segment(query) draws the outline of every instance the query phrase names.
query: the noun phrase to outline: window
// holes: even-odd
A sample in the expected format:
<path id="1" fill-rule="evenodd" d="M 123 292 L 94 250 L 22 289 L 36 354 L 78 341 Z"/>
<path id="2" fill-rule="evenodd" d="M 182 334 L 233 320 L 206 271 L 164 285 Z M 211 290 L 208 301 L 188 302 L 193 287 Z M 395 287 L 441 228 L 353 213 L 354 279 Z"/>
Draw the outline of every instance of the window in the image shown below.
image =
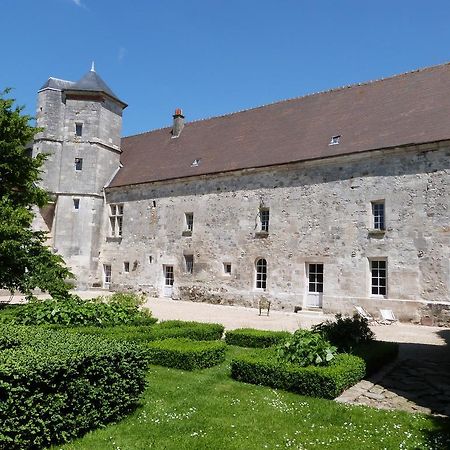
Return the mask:
<path id="1" fill-rule="evenodd" d="M 75 211 L 78 211 L 80 206 L 80 199 L 78 198 L 74 198 L 73 201 L 73 206 Z"/>
<path id="2" fill-rule="evenodd" d="M 310 263 L 308 266 L 308 283 L 309 281 L 308 290 L 309 293 L 323 293 L 323 264 L 315 263 Z"/>
<path id="3" fill-rule="evenodd" d="M 83 124 L 79 123 L 76 123 L 75 126 L 75 134 L 77 137 L 81 137 L 82 135 Z"/>
<path id="4" fill-rule="evenodd" d="M 267 286 L 267 261 L 264 259 L 258 259 L 256 262 L 256 288 L 259 289 L 263 289 L 265 290 Z"/>
<path id="5" fill-rule="evenodd" d="M 128 261 L 123 263 L 124 265 L 124 271 L 125 273 L 129 273 L 130 269 L 130 264 Z"/>
<path id="6" fill-rule="evenodd" d="M 148 258 L 150 264 L 154 263 L 153 262 L 153 257 L 151 254 Z"/>
<path id="7" fill-rule="evenodd" d="M 224 263 L 224 273 L 228 275 L 231 275 L 231 263 Z"/>
<path id="8" fill-rule="evenodd" d="M 77 171 L 81 171 L 82 169 L 83 163 L 83 159 L 81 158 L 75 158 L 75 170 Z"/>
<path id="9" fill-rule="evenodd" d="M 387 290 L 387 260 L 370 260 L 371 274 L 371 294 L 373 295 L 386 296 Z"/>
<path id="10" fill-rule="evenodd" d="M 329 145 L 337 145 L 341 142 L 340 141 L 341 136 L 340 135 L 336 135 L 331 137 Z"/>
<path id="11" fill-rule="evenodd" d="M 191 234 L 193 230 L 193 226 L 194 218 L 193 213 L 185 213 L 186 229 L 186 230 L 191 232 Z"/>
<path id="12" fill-rule="evenodd" d="M 261 231 L 266 232 L 270 231 L 269 230 L 269 209 L 267 208 L 261 208 L 260 211 L 260 219 Z"/>
<path id="13" fill-rule="evenodd" d="M 165 284 L 165 286 L 173 286 L 174 282 L 174 277 L 173 266 L 164 266 Z"/>
<path id="14" fill-rule="evenodd" d="M 185 272 L 191 274 L 193 273 L 194 260 L 193 255 L 186 255 L 184 256 L 185 260 Z"/>
<path id="15" fill-rule="evenodd" d="M 111 265 L 104 264 L 103 267 L 103 283 L 105 288 L 109 288 L 110 284 L 111 284 L 112 276 Z"/>
<path id="16" fill-rule="evenodd" d="M 201 160 L 199 159 L 194 159 L 192 163 L 191 162 L 191 167 L 198 167 L 200 163 Z"/>
<path id="17" fill-rule="evenodd" d="M 123 211 L 123 204 L 110 204 L 110 217 L 109 215 L 110 222 L 110 235 L 113 237 L 122 237 Z"/>
<path id="18" fill-rule="evenodd" d="M 385 230 L 385 205 L 384 201 L 375 201 L 377 202 L 372 202 L 372 215 L 373 219 L 372 226 L 373 224 L 373 229 L 380 230 Z"/>

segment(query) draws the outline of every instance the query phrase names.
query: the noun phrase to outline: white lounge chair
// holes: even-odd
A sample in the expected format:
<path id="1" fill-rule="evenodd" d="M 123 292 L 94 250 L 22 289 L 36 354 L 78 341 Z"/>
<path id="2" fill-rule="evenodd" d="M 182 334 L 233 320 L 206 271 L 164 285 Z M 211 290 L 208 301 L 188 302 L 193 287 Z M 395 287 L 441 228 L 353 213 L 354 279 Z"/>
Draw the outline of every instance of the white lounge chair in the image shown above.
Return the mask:
<path id="1" fill-rule="evenodd" d="M 374 323 L 372 324 L 378 323 L 376 319 L 362 307 L 360 306 L 355 306 L 356 312 L 357 310 L 358 315 L 365 319 L 370 323 Z"/>
<path id="2" fill-rule="evenodd" d="M 380 309 L 381 318 L 380 323 L 383 324 L 389 325 L 393 323 L 398 322 L 398 320 L 395 316 L 393 311 L 389 309 Z"/>

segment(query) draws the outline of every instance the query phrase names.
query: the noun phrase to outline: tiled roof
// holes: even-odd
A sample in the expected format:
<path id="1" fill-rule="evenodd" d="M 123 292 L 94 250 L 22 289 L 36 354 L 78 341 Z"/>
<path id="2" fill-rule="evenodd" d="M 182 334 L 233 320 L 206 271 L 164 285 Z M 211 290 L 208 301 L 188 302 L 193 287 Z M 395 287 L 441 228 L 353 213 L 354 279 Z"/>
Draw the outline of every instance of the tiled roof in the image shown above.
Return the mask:
<path id="1" fill-rule="evenodd" d="M 187 123 L 178 138 L 172 140 L 170 127 L 133 136 L 122 138 L 122 167 L 111 182 L 112 187 L 251 168 L 261 167 L 362 152 L 411 144 L 416 144 L 450 139 L 450 64 L 444 64 L 384 79 L 293 99 L 219 117 Z M 340 136 L 339 145 L 329 145 L 332 136 Z M 198 166 L 192 166 L 193 160 L 200 160 Z"/>

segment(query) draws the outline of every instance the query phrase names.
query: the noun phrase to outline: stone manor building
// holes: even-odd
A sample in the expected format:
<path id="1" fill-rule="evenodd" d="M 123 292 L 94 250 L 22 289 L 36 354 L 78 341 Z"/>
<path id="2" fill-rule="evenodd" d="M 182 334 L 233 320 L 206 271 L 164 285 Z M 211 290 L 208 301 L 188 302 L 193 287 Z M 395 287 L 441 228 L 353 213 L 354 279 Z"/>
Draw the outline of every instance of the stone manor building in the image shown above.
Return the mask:
<path id="1" fill-rule="evenodd" d="M 270 299 L 276 308 L 292 311 L 297 307 L 351 313 L 356 304 L 375 314 L 383 307 L 391 309 L 402 319 L 438 323 L 450 322 L 450 64 L 445 64 L 376 81 L 349 86 L 203 120 L 185 123 L 183 112 L 177 108 L 170 127 L 121 138 L 122 115 L 126 106 L 92 68 L 78 83 L 49 77 L 38 93 L 37 125 L 45 130 L 36 136 L 32 153 L 49 152 L 42 183 L 54 200 L 41 211 L 36 225 L 49 231 L 50 244 L 65 260 L 75 274 L 77 287 L 144 291 L 153 295 L 214 303 L 254 305 L 262 298 Z"/>

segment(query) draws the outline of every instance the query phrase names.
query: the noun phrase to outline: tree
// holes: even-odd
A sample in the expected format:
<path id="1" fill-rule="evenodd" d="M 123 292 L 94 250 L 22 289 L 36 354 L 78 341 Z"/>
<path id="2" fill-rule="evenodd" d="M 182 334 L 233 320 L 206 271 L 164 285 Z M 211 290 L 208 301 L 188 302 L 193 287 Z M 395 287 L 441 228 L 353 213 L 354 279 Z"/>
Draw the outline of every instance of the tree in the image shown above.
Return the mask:
<path id="1" fill-rule="evenodd" d="M 61 257 L 55 254 L 45 244 L 47 237 L 45 232 L 33 230 L 31 226 L 34 215 L 32 207 L 43 207 L 48 201 L 47 193 L 37 184 L 40 179 L 41 168 L 46 158 L 46 154 L 40 154 L 33 158 L 28 153 L 27 146 L 39 129 L 29 125 L 31 118 L 22 113 L 23 107 L 14 106 L 15 100 L 4 97 L 11 91 L 8 89 L 0 93 L 0 289 L 6 289 L 12 292 L 18 291 L 32 299 L 32 289 L 40 288 L 56 297 L 64 297 L 68 295 L 69 286 L 66 280 L 73 277 Z"/>

